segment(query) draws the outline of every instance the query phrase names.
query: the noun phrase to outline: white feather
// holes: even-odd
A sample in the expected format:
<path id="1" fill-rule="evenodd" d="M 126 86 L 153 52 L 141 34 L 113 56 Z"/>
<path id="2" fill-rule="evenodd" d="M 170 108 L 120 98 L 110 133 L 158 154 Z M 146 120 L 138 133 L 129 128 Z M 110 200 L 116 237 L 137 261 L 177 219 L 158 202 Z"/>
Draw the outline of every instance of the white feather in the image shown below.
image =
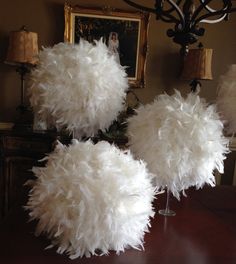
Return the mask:
<path id="1" fill-rule="evenodd" d="M 106 142 L 100 142 L 95 145 L 90 141 L 80 142 L 73 140 L 73 144 L 67 147 L 59 143 L 54 152 L 49 155 L 46 167 L 34 167 L 33 171 L 37 178 L 31 190 L 26 208 L 30 211 L 30 218 L 38 220 L 36 234 L 46 233 L 52 241 L 52 245 L 57 246 L 60 254 L 66 252 L 72 259 L 84 256 L 96 255 L 98 249 L 103 254 L 107 254 L 109 250 L 114 250 L 118 253 L 124 251 L 126 247 L 142 248 L 144 234 L 150 225 L 149 218 L 155 216 L 151 205 L 156 192 L 151 183 L 152 175 L 148 173 L 145 164 L 140 161 L 134 160 L 130 152 L 125 153 Z"/>
<path id="2" fill-rule="evenodd" d="M 228 70 L 227 73 L 222 76 L 221 76 L 218 88 L 217 99 L 217 107 L 221 114 L 223 119 L 226 121 L 226 129 L 229 134 L 233 134 L 236 133 L 236 63 L 235 65 L 231 65 Z"/>
<path id="3" fill-rule="evenodd" d="M 175 197 L 179 198 L 179 192 L 183 191 L 191 186 L 202 187 L 205 183 L 215 186 L 215 179 L 212 171 L 216 169 L 223 173 L 223 161 L 228 150 L 228 141 L 222 134 L 223 125 L 213 105 L 207 106 L 207 104 L 196 95 L 191 93 L 185 100 L 180 93 L 176 91 L 172 97 L 165 94 L 159 96 L 153 103 L 140 107 L 137 111 L 137 115 L 132 117 L 128 121 L 128 134 L 130 141 L 130 146 L 131 150 L 137 157 L 142 159 L 146 162 L 150 172 L 156 175 L 155 182 L 158 188 L 163 188 L 168 187 Z"/>
<path id="4" fill-rule="evenodd" d="M 93 136 L 99 129 L 104 130 L 115 120 L 119 112 L 123 109 L 123 105 L 128 85 L 127 77 L 124 68 L 115 61 L 114 57 L 109 55 L 108 49 L 101 39 L 94 45 L 86 41 L 81 40 L 79 45 L 77 44 L 60 43 L 51 48 L 44 48 L 39 55 L 39 65 L 31 74 L 30 101 L 34 109 L 40 116 L 42 120 L 46 120 L 49 124 L 53 124 L 59 129 L 65 126 L 71 131 L 76 131 L 77 137 L 88 136 Z"/>

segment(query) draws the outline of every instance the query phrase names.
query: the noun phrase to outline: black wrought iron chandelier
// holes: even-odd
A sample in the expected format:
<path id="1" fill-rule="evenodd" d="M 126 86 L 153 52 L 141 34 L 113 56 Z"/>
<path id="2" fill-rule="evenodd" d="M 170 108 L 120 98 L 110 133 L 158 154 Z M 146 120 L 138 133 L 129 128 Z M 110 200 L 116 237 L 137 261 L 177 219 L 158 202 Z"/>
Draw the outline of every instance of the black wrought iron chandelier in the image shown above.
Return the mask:
<path id="1" fill-rule="evenodd" d="M 136 3 L 138 1 L 126 0 L 122 0 L 131 6 L 139 9 L 143 11 L 150 12 L 155 14 L 157 20 L 161 20 L 168 23 L 173 23 L 175 24 L 174 28 L 167 30 L 167 35 L 172 38 L 174 42 L 181 45 L 181 54 L 187 54 L 189 45 L 193 44 L 197 41 L 199 37 L 204 35 L 205 29 L 201 27 L 199 27 L 199 23 L 217 23 L 223 20 L 229 20 L 229 14 L 236 11 L 236 4 L 234 7 L 232 3 L 235 0 L 184 0 L 186 1 L 178 0 L 155 0 L 154 8 L 144 6 L 140 4 Z M 213 8 L 213 4 L 218 6 Z"/>

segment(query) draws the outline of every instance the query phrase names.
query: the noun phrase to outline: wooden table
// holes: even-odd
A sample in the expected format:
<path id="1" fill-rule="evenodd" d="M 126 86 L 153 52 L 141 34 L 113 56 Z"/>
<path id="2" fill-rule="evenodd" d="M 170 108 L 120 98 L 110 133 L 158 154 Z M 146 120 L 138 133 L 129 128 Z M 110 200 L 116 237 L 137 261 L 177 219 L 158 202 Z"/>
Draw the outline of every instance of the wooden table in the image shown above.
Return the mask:
<path id="1" fill-rule="evenodd" d="M 177 263 L 199 264 L 212 263 L 220 263 L 225 264 L 232 263 L 236 263 L 236 187 L 221 187 L 207 188 L 198 191 L 190 190 L 187 198 L 182 197 L 180 203 L 172 197 L 171 202 L 171 209 L 175 210 L 177 214 L 173 217 L 165 217 L 157 214 L 153 220 L 151 229 L 149 233 L 145 235 L 145 251 L 140 251 L 129 249 L 118 256 L 112 252 L 109 256 L 96 257 L 77 259 L 72 261 L 67 256 L 56 254 L 54 249 L 44 250 L 49 243 L 47 239 L 40 237 L 36 238 L 33 234 L 35 223 L 26 223 L 27 219 L 27 215 L 20 207 L 14 209 L 5 221 L 0 224 L 0 264 L 64 264 L 68 263 L 79 264 L 93 263 L 126 264 L 132 263 L 134 264 Z M 164 207 L 165 201 L 164 195 L 159 195 L 155 203 L 156 211 Z"/>

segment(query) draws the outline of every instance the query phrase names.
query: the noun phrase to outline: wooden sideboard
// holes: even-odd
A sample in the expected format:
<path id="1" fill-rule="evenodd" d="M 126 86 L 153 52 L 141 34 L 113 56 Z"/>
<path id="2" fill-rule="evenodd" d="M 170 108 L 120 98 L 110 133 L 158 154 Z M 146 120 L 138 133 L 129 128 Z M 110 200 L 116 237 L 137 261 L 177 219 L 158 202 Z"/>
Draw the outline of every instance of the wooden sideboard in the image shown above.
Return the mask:
<path id="1" fill-rule="evenodd" d="M 44 157 L 46 153 L 51 152 L 57 139 L 59 139 L 58 134 L 51 132 L 38 132 L 28 131 L 6 130 L 0 130 L 0 220 L 4 218 L 10 209 L 15 205 L 22 202 L 26 197 L 27 189 L 24 184 L 27 180 L 33 177 L 31 170 L 32 167 L 36 165 L 44 165 L 38 162 L 38 160 Z"/>
<path id="2" fill-rule="evenodd" d="M 230 142 L 229 146 L 230 150 L 230 153 L 227 154 L 224 163 L 224 173 L 221 175 L 219 175 L 219 184 L 224 185 L 235 185 L 236 187 L 236 137 L 232 138 L 229 138 Z"/>

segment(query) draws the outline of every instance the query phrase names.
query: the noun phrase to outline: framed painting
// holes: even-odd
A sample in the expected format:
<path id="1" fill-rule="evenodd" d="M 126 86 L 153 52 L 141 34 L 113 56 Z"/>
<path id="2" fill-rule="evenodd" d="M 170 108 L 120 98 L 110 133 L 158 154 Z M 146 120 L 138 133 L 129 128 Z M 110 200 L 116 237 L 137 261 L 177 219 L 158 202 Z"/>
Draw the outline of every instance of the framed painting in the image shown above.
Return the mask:
<path id="1" fill-rule="evenodd" d="M 77 6 L 71 6 L 66 3 L 64 9 L 65 15 L 65 22 L 64 41 L 71 43 L 79 43 L 81 37 L 82 38 L 90 42 L 102 38 L 104 42 L 108 47 L 109 51 L 121 65 L 126 67 L 129 83 L 132 88 L 140 88 L 145 86 L 145 71 L 147 51 L 147 39 L 149 20 L 149 13 L 133 12 L 128 12 L 109 8 L 97 9 L 88 8 Z"/>

